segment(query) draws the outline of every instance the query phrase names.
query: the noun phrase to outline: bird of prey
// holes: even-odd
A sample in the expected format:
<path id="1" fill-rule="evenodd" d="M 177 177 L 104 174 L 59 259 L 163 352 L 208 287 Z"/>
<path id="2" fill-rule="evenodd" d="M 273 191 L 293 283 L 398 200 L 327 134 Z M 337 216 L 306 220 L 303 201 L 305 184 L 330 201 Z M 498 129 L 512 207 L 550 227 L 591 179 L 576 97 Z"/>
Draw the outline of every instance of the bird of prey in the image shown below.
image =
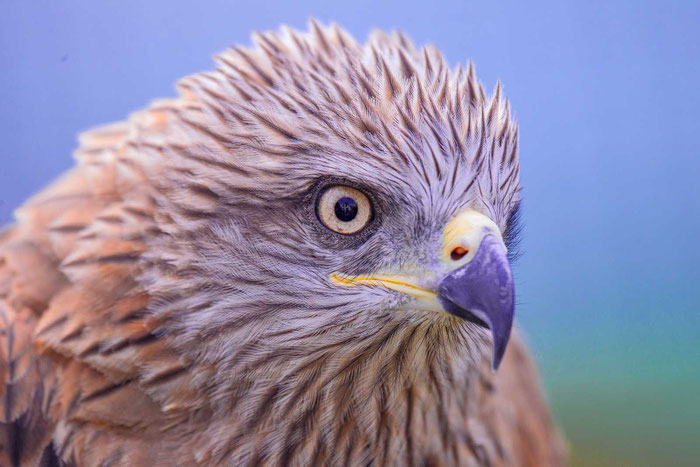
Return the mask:
<path id="1" fill-rule="evenodd" d="M 218 56 L 216 69 L 180 80 L 177 98 L 158 101 L 122 122 L 83 133 L 73 168 L 18 209 L 15 222 L 0 233 L 0 465 L 152 466 L 157 465 L 559 465 L 564 462 L 563 445 L 543 397 L 535 365 L 521 338 L 511 330 L 515 297 L 509 256 L 515 251 L 520 186 L 517 126 L 499 86 L 487 97 L 471 66 L 451 68 L 436 47 L 416 48 L 404 34 L 376 32 L 362 45 L 337 26 L 312 22 L 307 33 L 289 29 L 254 35 L 254 46 L 230 48 Z"/>

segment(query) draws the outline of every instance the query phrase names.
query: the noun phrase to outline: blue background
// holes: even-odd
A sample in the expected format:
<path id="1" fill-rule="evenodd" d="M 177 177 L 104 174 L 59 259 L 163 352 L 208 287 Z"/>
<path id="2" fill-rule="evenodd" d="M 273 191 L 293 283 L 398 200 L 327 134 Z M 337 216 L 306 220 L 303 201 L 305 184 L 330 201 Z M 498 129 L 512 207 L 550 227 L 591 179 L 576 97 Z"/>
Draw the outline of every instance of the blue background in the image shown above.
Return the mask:
<path id="1" fill-rule="evenodd" d="M 0 223 L 10 222 L 12 209 L 70 165 L 77 132 L 98 124 L 120 120 L 156 98 L 173 95 L 173 82 L 187 74 L 212 67 L 211 54 L 237 43 L 248 44 L 250 31 L 276 28 L 282 23 L 305 29 L 310 14 L 324 22 L 337 21 L 362 40 L 373 27 L 404 29 L 418 44 L 432 42 L 439 46 L 452 64 L 474 60 L 478 75 L 490 91 L 500 77 L 521 125 L 522 180 L 524 184 L 524 256 L 516 266 L 519 326 L 525 330 L 536 353 L 556 415 L 570 440 L 574 465 L 693 465 L 700 453 L 700 286 L 698 233 L 700 229 L 700 110 L 700 3 L 675 1 L 541 2 L 508 1 L 440 2 L 357 0 L 335 3 L 324 1 L 154 1 L 0 0 Z"/>

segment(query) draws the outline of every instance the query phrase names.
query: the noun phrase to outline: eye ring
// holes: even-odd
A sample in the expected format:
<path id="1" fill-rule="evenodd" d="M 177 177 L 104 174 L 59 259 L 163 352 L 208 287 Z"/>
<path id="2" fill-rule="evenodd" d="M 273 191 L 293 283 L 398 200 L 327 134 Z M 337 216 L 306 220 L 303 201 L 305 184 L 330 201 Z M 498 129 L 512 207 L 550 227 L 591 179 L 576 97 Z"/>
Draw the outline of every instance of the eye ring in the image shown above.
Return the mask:
<path id="1" fill-rule="evenodd" d="M 345 185 L 335 185 L 326 188 L 320 195 L 316 208 L 317 217 L 325 227 L 337 233 L 345 235 L 353 235 L 363 230 L 373 219 L 374 212 L 372 204 L 368 196 L 356 189 Z"/>

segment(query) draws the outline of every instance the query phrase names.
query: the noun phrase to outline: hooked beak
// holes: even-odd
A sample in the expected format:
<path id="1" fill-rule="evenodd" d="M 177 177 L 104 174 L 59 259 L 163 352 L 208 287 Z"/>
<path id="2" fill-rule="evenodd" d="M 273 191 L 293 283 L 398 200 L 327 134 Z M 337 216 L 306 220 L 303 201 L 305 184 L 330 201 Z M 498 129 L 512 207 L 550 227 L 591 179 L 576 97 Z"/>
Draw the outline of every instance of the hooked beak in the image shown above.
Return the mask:
<path id="1" fill-rule="evenodd" d="M 445 228 L 440 269 L 437 275 L 425 274 L 419 275 L 406 273 L 384 274 L 362 277 L 348 277 L 335 272 L 330 279 L 338 285 L 351 286 L 359 285 L 382 286 L 413 297 L 407 308 L 444 312 L 488 328 L 491 332 L 493 344 L 492 369 L 497 369 L 503 357 L 510 336 L 514 314 L 514 284 L 505 246 L 499 229 L 491 219 L 473 210 L 467 210 L 457 215 Z"/>
<path id="2" fill-rule="evenodd" d="M 491 235 L 487 235 L 480 244 L 474 257 L 470 262 L 442 278 L 437 288 L 438 298 L 446 312 L 474 322 L 490 329 L 493 341 L 492 369 L 497 369 L 503 357 L 510 335 L 514 314 L 514 287 L 513 278 L 502 242 Z"/>

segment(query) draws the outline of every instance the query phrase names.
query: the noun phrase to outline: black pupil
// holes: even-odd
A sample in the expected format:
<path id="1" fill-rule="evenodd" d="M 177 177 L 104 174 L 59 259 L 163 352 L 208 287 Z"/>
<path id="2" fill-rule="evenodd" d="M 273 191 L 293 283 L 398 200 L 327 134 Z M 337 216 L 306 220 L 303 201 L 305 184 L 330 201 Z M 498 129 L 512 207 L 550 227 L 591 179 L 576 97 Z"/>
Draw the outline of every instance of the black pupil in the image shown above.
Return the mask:
<path id="1" fill-rule="evenodd" d="M 343 197 L 337 201 L 334 207 L 335 212 L 336 216 L 340 221 L 347 222 L 351 221 L 357 216 L 358 208 L 357 204 L 353 198 L 347 197 Z"/>

